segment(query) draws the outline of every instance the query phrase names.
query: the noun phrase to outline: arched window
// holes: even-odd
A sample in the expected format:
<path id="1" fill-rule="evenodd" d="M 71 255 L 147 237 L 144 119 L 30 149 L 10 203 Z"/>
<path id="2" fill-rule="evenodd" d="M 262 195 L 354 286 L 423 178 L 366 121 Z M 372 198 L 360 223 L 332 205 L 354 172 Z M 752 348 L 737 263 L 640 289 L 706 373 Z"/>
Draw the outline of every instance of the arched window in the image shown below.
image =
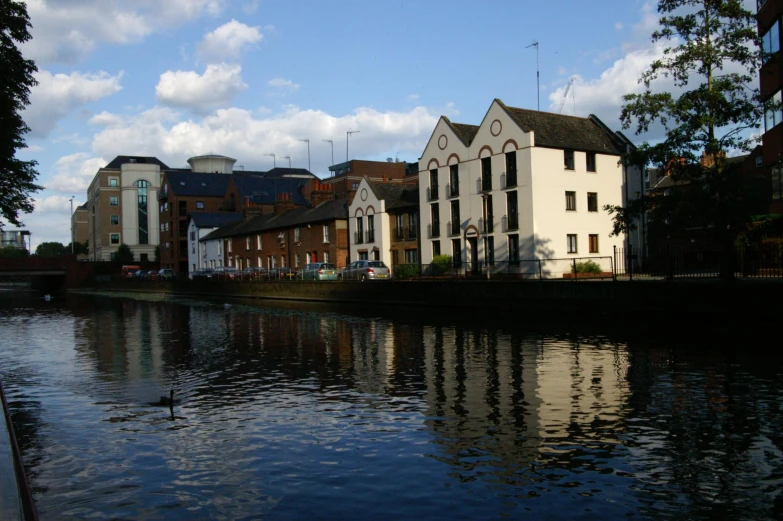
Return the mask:
<path id="1" fill-rule="evenodd" d="M 134 183 L 137 188 L 138 212 L 138 222 L 139 244 L 149 244 L 148 221 L 148 213 L 147 209 L 148 203 L 147 199 L 148 193 L 148 188 L 151 186 L 149 182 L 145 180 L 140 180 Z"/>

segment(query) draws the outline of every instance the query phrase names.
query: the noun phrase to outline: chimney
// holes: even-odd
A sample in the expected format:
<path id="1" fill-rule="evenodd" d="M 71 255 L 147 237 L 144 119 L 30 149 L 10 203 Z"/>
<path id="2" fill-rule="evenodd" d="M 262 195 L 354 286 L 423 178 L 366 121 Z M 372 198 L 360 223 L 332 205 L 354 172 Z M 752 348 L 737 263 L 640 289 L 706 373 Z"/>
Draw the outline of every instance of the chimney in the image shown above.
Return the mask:
<path id="1" fill-rule="evenodd" d="M 290 209 L 297 207 L 293 200 L 293 193 L 277 193 L 277 199 L 274 205 L 274 211 L 275 215 L 279 215 Z"/>
<path id="2" fill-rule="evenodd" d="M 262 206 L 252 203 L 248 201 L 245 205 L 243 209 L 243 220 L 247 221 L 257 216 L 262 215 Z"/>
<path id="3" fill-rule="evenodd" d="M 334 195 L 332 191 L 332 185 L 321 183 L 315 179 L 310 196 L 310 202 L 312 207 L 316 207 L 323 203 L 334 199 Z"/>

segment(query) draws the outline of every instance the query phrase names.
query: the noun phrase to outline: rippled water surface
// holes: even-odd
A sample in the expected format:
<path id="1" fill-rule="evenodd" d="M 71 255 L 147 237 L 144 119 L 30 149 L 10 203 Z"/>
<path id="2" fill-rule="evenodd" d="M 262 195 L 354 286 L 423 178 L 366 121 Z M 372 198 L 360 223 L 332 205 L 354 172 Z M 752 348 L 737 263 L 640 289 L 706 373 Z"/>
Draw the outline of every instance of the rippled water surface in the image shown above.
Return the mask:
<path id="1" fill-rule="evenodd" d="M 769 352 L 781 345 L 778 335 L 750 337 L 728 328 L 706 336 L 702 331 L 719 325 L 668 326 L 660 316 L 622 329 L 610 323 L 591 328 L 521 323 L 516 317 L 495 320 L 475 315 L 452 316 L 432 310 L 355 311 L 326 307 L 196 301 L 73 296 L 59 303 L 7 297 L 0 302 L 0 371 L 41 519 L 494 519 L 775 519 L 783 517 L 783 363 Z M 174 408 L 153 405 L 173 387 L 177 403 Z"/>

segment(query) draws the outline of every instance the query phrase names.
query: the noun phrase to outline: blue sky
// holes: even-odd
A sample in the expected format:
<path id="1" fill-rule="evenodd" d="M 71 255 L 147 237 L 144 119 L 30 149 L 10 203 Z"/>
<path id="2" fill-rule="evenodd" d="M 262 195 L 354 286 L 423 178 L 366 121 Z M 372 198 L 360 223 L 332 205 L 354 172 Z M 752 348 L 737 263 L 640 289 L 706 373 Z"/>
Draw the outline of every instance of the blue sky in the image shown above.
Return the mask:
<path id="1" fill-rule="evenodd" d="M 97 169 L 119 154 L 154 155 L 173 167 L 184 167 L 188 157 L 211 152 L 232 156 L 249 171 L 271 169 L 273 152 L 279 165 L 307 167 L 307 145 L 299 139 L 309 139 L 312 171 L 326 176 L 332 153 L 326 139 L 333 139 L 335 163 L 345 160 L 346 130 L 360 130 L 350 138 L 351 158 L 418 160 L 439 116 L 446 114 L 455 122 L 478 124 L 495 97 L 512 106 L 536 109 L 536 51 L 527 45 L 539 41 L 541 110 L 558 111 L 568 79 L 575 78 L 561 112 L 583 116 L 594 113 L 617 130 L 622 95 L 638 88 L 637 77 L 661 51 L 648 39 L 657 19 L 653 3 L 631 0 L 537 2 L 519 1 L 420 1 L 145 0 L 27 0 L 34 39 L 23 48 L 25 55 L 37 61 L 39 86 L 34 89 L 25 118 L 32 130 L 19 157 L 39 161 L 39 182 L 47 188 L 36 196 L 36 212 L 22 218 L 37 244 L 48 239 L 69 243 L 69 197 L 84 203 L 86 189 Z"/>

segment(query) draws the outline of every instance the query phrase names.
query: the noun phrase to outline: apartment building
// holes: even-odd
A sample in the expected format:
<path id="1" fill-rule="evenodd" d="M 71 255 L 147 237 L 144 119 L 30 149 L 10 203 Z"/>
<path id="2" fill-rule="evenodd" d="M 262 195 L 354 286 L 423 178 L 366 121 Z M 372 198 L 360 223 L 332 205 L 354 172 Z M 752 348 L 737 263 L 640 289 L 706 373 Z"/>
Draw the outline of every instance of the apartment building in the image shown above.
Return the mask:
<path id="1" fill-rule="evenodd" d="M 242 213 L 221 211 L 217 212 L 195 212 L 190 214 L 188 220 L 188 245 L 187 249 L 188 261 L 188 273 L 192 273 L 198 270 L 223 266 L 222 259 L 222 252 L 214 248 L 213 251 L 209 251 L 202 239 L 214 231 L 223 226 L 241 221 L 243 217 Z"/>
<path id="2" fill-rule="evenodd" d="M 417 174 L 417 168 L 411 168 L 412 163 L 394 161 L 390 158 L 385 162 L 378 161 L 352 160 L 329 167 L 330 177 L 321 181 L 324 183 L 330 185 L 336 198 L 347 198 L 350 204 L 362 179 L 366 177 L 372 181 L 384 181 L 401 182 L 407 177 Z"/>
<path id="3" fill-rule="evenodd" d="M 772 202 L 769 209 L 771 213 L 783 214 L 783 124 L 783 111 L 780 107 L 783 100 L 783 54 L 781 54 L 781 18 L 783 18 L 783 0 L 757 0 L 758 10 L 757 16 L 759 33 L 762 42 L 763 60 L 759 75 L 761 97 L 764 102 L 772 102 L 777 106 L 772 106 L 765 111 L 764 126 L 762 138 L 762 164 L 771 177 Z"/>
<path id="4" fill-rule="evenodd" d="M 623 246 L 624 237 L 612 237 L 612 218 L 602 208 L 606 204 L 623 205 L 629 193 L 641 192 L 642 175 L 635 171 L 630 175 L 620 158 L 623 148 L 632 145 L 620 135 L 612 132 L 595 116 L 583 118 L 509 107 L 496 98 L 479 126 L 453 123 L 445 115 L 440 118 L 419 162 L 422 239 L 421 260 L 426 265 L 438 254 L 451 254 L 454 263 L 473 273 L 516 266 L 519 272 L 555 276 L 566 271 L 572 260 L 591 258 L 608 272 L 613 248 Z M 542 270 L 536 260 L 562 258 L 562 267 L 552 261 Z"/>

